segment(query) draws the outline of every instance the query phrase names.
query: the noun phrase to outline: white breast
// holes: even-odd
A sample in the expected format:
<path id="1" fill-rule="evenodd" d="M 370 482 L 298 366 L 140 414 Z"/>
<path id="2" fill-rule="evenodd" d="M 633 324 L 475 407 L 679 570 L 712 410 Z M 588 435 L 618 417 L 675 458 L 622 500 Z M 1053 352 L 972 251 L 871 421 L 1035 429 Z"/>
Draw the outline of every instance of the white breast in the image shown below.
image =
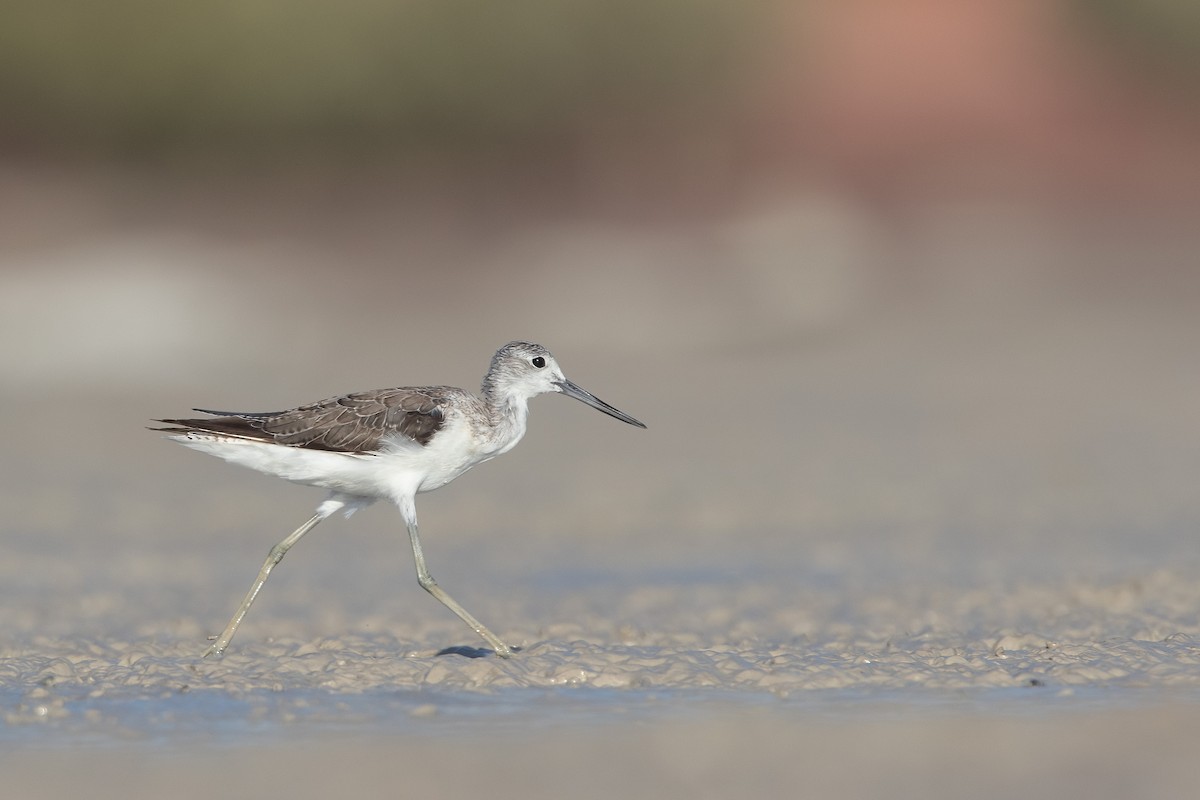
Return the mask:
<path id="1" fill-rule="evenodd" d="M 377 453 L 347 453 L 287 446 L 236 437 L 194 431 L 169 437 L 187 446 L 248 468 L 298 483 L 364 498 L 398 498 L 441 488 L 474 466 L 511 449 L 525 433 L 525 414 L 504 419 L 497 427 L 484 426 L 476 430 L 462 414 L 453 414 L 425 447 L 402 435 L 386 441 Z"/>

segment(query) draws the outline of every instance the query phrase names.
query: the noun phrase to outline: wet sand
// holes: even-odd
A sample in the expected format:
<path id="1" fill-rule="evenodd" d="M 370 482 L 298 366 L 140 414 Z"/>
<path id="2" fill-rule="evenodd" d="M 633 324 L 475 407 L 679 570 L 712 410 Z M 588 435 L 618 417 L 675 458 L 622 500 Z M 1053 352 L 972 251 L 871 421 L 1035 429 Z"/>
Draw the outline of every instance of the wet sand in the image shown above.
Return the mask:
<path id="1" fill-rule="evenodd" d="M 1192 234 L 1049 224 L 1038 212 L 932 211 L 901 236 L 859 208 L 809 201 L 704 227 L 652 235 L 624 226 L 527 226 L 451 253 L 426 250 L 417 232 L 366 245 L 306 243 L 303 232 L 233 242 L 202 227 L 105 228 L 56 245 L 5 250 L 4 558 L 0 562 L 0 768 L 12 797 L 391 794 L 567 796 L 1006 796 L 1177 797 L 1186 795 L 1200 715 L 1200 591 L 1198 587 L 1200 346 Z M 309 515 L 321 496 L 189 452 L 139 428 L 194 405 L 282 407 L 348 390 L 412 382 L 475 385 L 496 345 L 522 336 L 551 346 L 571 378 L 650 425 L 639 432 L 560 397 L 534 400 L 529 435 L 514 451 L 417 502 L 432 572 L 466 607 L 522 651 L 508 662 L 487 655 L 461 623 L 418 589 L 398 515 L 382 506 L 323 524 L 282 562 L 223 660 L 200 661 L 206 637 L 223 626 L 271 545 Z M 336 291 L 316 267 L 336 257 L 347 263 L 349 290 Z M 455 280 L 435 280 L 412 264 L 452 269 Z M 48 320 L 33 300 L 56 296 L 58 315 Z"/>

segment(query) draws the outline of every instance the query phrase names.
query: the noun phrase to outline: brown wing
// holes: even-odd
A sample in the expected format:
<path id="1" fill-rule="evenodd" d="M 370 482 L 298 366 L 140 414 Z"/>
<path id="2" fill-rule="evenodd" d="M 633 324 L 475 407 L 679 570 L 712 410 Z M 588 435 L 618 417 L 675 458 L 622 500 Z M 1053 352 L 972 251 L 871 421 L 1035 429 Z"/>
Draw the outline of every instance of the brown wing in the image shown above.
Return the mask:
<path id="1" fill-rule="evenodd" d="M 272 442 L 281 445 L 344 452 L 371 452 L 379 450 L 385 438 L 399 435 L 425 446 L 445 423 L 445 409 L 456 395 L 469 396 L 461 390 L 450 387 L 425 387 L 376 390 L 345 395 L 285 411 L 263 413 L 198 411 L 217 415 L 207 419 L 171 419 L 157 420 L 178 427 L 157 429 L 175 433 L 201 431 Z"/>

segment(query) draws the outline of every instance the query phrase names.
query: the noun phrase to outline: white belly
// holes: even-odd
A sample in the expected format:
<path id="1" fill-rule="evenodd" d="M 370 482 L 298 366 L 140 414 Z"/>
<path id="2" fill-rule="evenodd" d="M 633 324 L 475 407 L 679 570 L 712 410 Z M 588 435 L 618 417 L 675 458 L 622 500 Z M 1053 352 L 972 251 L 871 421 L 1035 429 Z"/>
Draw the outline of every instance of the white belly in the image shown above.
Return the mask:
<path id="1" fill-rule="evenodd" d="M 169 437 L 187 446 L 248 468 L 298 483 L 365 498 L 397 498 L 441 488 L 474 466 L 510 448 L 515 442 L 504 442 L 504 447 L 482 449 L 466 425 L 448 425 L 425 447 L 402 437 L 387 443 L 379 453 L 355 454 L 284 446 L 252 440 L 196 432 Z"/>

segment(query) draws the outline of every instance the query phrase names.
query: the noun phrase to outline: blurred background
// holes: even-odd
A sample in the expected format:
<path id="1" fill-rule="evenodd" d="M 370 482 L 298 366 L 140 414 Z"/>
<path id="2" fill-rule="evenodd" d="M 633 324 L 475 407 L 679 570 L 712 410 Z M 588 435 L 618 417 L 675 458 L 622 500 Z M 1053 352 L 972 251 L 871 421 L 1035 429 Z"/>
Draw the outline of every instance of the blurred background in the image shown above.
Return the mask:
<path id="1" fill-rule="evenodd" d="M 595 353 L 808 343 L 844 323 L 934 290 L 974 286 L 986 295 L 1068 280 L 1072 291 L 1140 293 L 1174 279 L 1191 285 L 1200 161 L 1200 11 L 1184 0 L 946 0 L 722 3 L 711 0 L 454 2 L 215 2 L 191 9 L 142 0 L 47 5 L 16 0 L 0 11 L 0 254 L 3 277 L 4 374 L 11 387 L 87 381 L 212 382 L 197 371 L 273 370 L 269 385 L 307 365 L 355 358 L 420 374 L 425 352 L 481 359 L 498 341 L 522 335 Z"/>
<path id="2" fill-rule="evenodd" d="M 441 351 L 456 361 L 518 335 L 607 352 L 800 342 L 931 289 L 979 283 L 987 293 L 1067 279 L 1075 290 L 1139 292 L 1153 282 L 1194 276 L 1191 242 L 1200 187 L 1200 11 L 1184 0 L 987 0 L 966 5 L 946 0 L 722 3 L 710 0 L 454 2 L 217 2 L 191 9 L 140 0 L 108 3 L 5 3 L 0 24 L 0 139 L 5 375 L 16 386 L 139 374 L 159 387 L 206 370 L 278 370 L 270 384 L 303 365 L 358 356 L 377 364 L 385 347 L 394 366 L 420 372 L 435 318 Z"/>
<path id="3" fill-rule="evenodd" d="M 1179 797 L 1192 785 L 1197 671 L 1200 491 L 1200 4 L 1192 0 L 217 0 L 4 1 L 0 15 L 0 728 L 15 745 L 4 774 L 29 796 L 133 786 L 156 768 L 171 793 L 292 778 L 301 797 L 351 780 L 494 791 L 496 776 L 533 793 L 687 786 L 694 797 L 826 782 L 838 796 L 951 796 L 965 780 L 997 797 L 1036 793 Z M 518 337 L 547 344 L 572 379 L 650 426 L 638 431 L 563 398 L 537 398 L 522 446 L 418 501 L 428 562 L 444 586 L 505 639 L 529 648 L 510 663 L 433 654 L 475 638 L 417 587 L 397 514 L 381 507 L 321 526 L 274 575 L 223 662 L 198 662 L 206 636 L 224 624 L 271 544 L 308 517 L 321 494 L 221 464 L 143 430 L 150 420 L 199 407 L 270 411 L 361 388 L 435 383 L 476 387 L 496 347 Z M 62 749 L 93 742 L 107 781 L 24 758 L 32 741 Z M 326 738 L 292 767 L 264 770 L 262 756 L 298 737 Z M 1075 713 L 1141 705 L 1137 719 Z M 155 767 L 143 757 L 163 743 L 184 743 Z"/>
<path id="4" fill-rule="evenodd" d="M 1118 569 L 1180 557 L 1196 522 L 1200 176 L 1200 6 L 1189 0 L 751 0 L 571 0 L 348 2 L 221 0 L 195 5 L 126 0 L 50 4 L 11 0 L 0 9 L 0 389 L 7 446 L 0 491 L 15 559 L 9 588 L 73 585 L 84 613 L 150 621 L 153 609 L 123 608 L 113 588 L 172 567 L 208 605 L 179 614 L 217 624 L 267 547 L 319 498 L 169 447 L 141 426 L 195 405 L 269 411 L 355 389 L 423 382 L 476 386 L 495 347 L 525 337 L 553 348 L 572 379 L 651 425 L 645 436 L 560 400 L 539 399 L 525 446 L 423 503 L 428 527 L 500 564 L 541 548 L 589 549 L 621 562 L 627 540 L 650 562 L 783 563 L 841 573 L 860 559 L 960 568 L 1006 554 L 1031 568 Z M 215 542 L 239 565 L 214 582 Z M 61 552 L 96 558 L 85 576 L 69 571 Z M 183 569 L 179 549 L 203 559 Z"/>

